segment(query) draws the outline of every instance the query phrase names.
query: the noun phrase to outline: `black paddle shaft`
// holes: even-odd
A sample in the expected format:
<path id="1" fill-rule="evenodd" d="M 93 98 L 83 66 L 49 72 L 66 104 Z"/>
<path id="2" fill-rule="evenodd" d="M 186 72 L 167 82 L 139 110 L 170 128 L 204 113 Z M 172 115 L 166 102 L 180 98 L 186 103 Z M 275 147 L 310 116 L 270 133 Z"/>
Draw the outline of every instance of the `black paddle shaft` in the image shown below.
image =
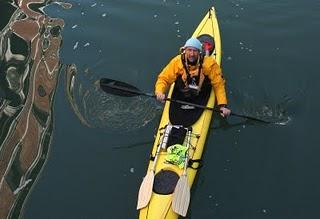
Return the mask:
<path id="1" fill-rule="evenodd" d="M 126 97 L 130 97 L 137 96 L 141 95 L 153 98 L 156 98 L 156 95 L 149 93 L 144 93 L 134 86 L 127 83 L 110 79 L 106 78 L 102 78 L 101 80 L 100 78 L 100 85 L 101 89 L 107 93 L 109 93 L 115 95 Z M 165 98 L 166 101 L 176 102 L 177 103 L 192 106 L 199 108 L 210 110 L 220 113 L 220 109 L 216 109 L 211 107 L 206 106 L 188 102 L 180 100 L 178 100 L 170 98 Z M 256 121 L 269 124 L 270 122 L 260 119 L 249 116 L 239 114 L 231 112 L 231 114 L 230 115 Z"/>

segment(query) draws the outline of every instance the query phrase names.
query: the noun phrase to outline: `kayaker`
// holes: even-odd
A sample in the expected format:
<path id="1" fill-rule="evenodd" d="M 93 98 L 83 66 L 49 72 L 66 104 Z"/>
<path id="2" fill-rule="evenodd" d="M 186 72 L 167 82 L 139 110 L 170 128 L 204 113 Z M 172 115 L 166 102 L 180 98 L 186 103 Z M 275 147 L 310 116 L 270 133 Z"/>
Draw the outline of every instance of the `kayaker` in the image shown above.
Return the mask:
<path id="1" fill-rule="evenodd" d="M 162 71 L 159 75 L 155 85 L 155 94 L 158 101 L 164 102 L 166 96 L 165 94 L 170 85 L 175 82 L 178 89 L 181 93 L 181 95 L 185 100 L 190 101 L 198 97 L 202 90 L 207 86 L 211 84 L 212 87 L 216 96 L 217 103 L 220 109 L 221 116 L 226 117 L 230 115 L 231 111 L 227 106 L 227 100 L 225 86 L 225 81 L 220 67 L 212 57 L 203 55 L 203 50 L 201 42 L 196 38 L 189 38 L 186 42 L 182 49 L 181 53 L 172 59 Z"/>

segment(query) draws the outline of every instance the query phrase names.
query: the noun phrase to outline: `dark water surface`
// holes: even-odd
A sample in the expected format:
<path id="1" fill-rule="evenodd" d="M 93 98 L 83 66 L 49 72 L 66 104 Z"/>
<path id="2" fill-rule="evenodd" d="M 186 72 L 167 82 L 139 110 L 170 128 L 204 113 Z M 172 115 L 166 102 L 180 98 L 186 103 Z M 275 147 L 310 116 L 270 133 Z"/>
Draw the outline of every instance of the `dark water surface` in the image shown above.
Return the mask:
<path id="1" fill-rule="evenodd" d="M 223 54 L 222 66 L 227 81 L 229 104 L 233 111 L 272 121 L 277 124 L 266 125 L 229 117 L 228 124 L 224 125 L 216 119 L 209 134 L 203 159 L 204 163 L 192 191 L 191 202 L 188 218 L 251 219 L 291 219 L 320 218 L 319 205 L 320 198 L 319 147 L 320 137 L 318 132 L 320 106 L 318 88 L 320 80 L 318 65 L 320 11 L 320 2 L 313 0 L 307 2 L 294 0 L 267 1 L 245 0 L 215 1 L 178 0 L 149 1 L 145 0 L 127 1 L 69 1 L 74 6 L 70 9 L 65 9 L 58 4 L 51 4 L 43 9 L 48 16 L 64 19 L 65 25 L 62 32 L 63 43 L 60 51 L 60 61 L 64 64 L 61 69 L 53 107 L 54 129 L 47 163 L 27 199 L 22 216 L 29 219 L 56 218 L 137 218 L 136 203 L 138 189 L 145 173 L 154 133 L 161 115 L 161 106 L 153 100 L 142 98 L 125 99 L 106 95 L 95 87 L 94 82 L 103 76 L 131 83 L 144 91 L 151 92 L 158 73 L 184 42 L 191 35 L 209 7 L 215 6 L 220 25 Z M 74 63 L 76 67 L 72 92 L 68 93 L 67 65 Z M 1 29 L 9 20 L 0 20 Z"/>

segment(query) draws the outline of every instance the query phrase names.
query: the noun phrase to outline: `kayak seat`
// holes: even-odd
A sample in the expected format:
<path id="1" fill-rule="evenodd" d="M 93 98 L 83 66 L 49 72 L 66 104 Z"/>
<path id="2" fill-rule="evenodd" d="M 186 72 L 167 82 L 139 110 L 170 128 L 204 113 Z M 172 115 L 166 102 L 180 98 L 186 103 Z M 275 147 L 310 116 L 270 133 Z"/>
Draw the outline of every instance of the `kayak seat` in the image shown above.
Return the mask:
<path id="1" fill-rule="evenodd" d="M 153 187 L 153 192 L 163 195 L 168 195 L 173 193 L 176 186 L 177 182 L 179 178 L 178 174 L 173 171 L 169 170 L 162 169 L 155 175 Z"/>
<path id="2" fill-rule="evenodd" d="M 215 47 L 214 38 L 208 34 L 203 34 L 197 37 L 198 39 L 202 44 L 204 48 L 204 50 L 208 50 L 209 52 L 209 56 L 210 54 L 211 56 L 214 51 Z"/>

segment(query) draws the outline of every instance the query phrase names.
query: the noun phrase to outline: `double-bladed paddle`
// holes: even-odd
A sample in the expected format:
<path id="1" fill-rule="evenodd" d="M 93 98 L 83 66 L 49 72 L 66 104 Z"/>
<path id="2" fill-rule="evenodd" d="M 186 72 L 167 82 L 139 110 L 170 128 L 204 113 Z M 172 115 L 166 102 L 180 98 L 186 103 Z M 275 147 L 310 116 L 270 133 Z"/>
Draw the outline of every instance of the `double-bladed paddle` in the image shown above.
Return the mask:
<path id="1" fill-rule="evenodd" d="M 137 96 L 141 95 L 153 98 L 157 97 L 153 94 L 149 93 L 145 93 L 141 91 L 137 88 L 132 85 L 128 84 L 124 82 L 118 81 L 111 79 L 105 78 L 101 78 L 99 84 L 101 88 L 101 89 L 107 93 L 120 96 L 129 97 Z M 178 100 L 170 98 L 167 98 L 164 100 L 178 103 L 196 107 L 199 108 L 215 111 L 220 113 L 220 111 L 221 110 L 210 107 L 205 106 L 180 100 Z M 264 123 L 271 123 L 268 121 L 245 115 L 238 114 L 233 112 L 231 112 L 230 116 L 234 116 L 248 119 Z"/>

